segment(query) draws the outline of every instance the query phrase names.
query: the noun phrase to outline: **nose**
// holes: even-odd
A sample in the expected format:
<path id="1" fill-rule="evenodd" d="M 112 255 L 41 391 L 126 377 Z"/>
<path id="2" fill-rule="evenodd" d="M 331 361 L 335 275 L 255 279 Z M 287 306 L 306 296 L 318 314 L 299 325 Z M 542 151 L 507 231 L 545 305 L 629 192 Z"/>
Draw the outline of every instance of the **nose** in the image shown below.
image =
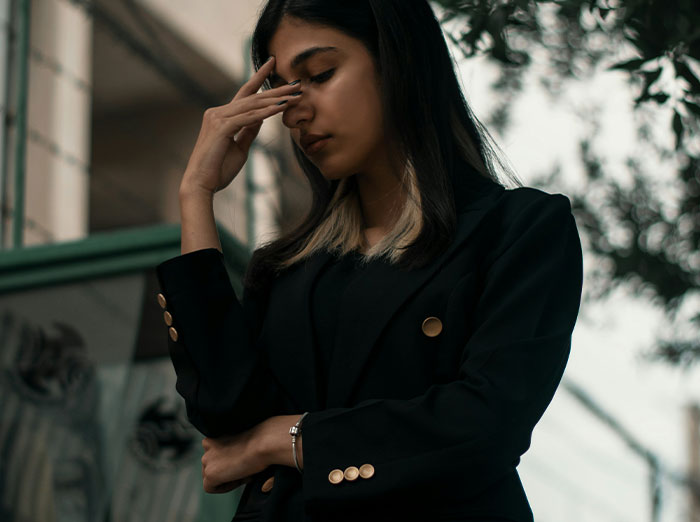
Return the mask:
<path id="1" fill-rule="evenodd" d="M 306 124 L 313 119 L 314 111 L 308 92 L 303 92 L 295 102 L 291 103 L 287 109 L 282 114 L 282 121 L 285 126 L 291 129 L 298 128 Z"/>

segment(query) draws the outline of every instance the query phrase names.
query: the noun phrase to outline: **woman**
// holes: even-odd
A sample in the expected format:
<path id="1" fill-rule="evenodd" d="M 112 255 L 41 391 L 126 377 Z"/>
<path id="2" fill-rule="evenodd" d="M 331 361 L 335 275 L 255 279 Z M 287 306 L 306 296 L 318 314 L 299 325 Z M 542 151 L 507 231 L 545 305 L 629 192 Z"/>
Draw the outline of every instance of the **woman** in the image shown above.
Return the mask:
<path id="1" fill-rule="evenodd" d="M 253 56 L 257 71 L 228 104 L 208 109 L 181 184 L 182 254 L 157 266 L 160 305 L 167 310 L 170 351 L 177 375 L 177 389 L 186 401 L 189 419 L 204 434 L 203 485 L 207 493 L 224 492 L 246 483 L 234 521 L 421 520 L 534 520 L 515 467 L 530 444 L 531 432 L 551 400 L 565 368 L 581 296 L 582 262 L 580 241 L 567 197 L 525 187 L 506 189 L 497 179 L 485 133 L 465 102 L 438 22 L 426 0 L 269 0 L 262 11 L 253 36 Z M 295 230 L 255 251 L 246 273 L 242 302 L 238 301 L 225 270 L 212 208 L 214 194 L 229 184 L 242 167 L 263 120 L 278 113 L 289 130 L 297 158 L 313 189 L 313 204 L 306 219 Z"/>

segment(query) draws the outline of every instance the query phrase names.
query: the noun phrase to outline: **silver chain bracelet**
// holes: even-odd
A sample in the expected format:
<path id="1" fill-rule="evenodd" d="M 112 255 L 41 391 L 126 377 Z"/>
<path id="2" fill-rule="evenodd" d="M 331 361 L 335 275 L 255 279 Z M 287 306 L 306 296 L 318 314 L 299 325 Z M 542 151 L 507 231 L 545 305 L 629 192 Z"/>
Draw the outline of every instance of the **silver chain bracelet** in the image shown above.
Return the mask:
<path id="1" fill-rule="evenodd" d="M 294 426 L 290 427 L 289 432 L 292 437 L 292 447 L 293 457 L 297 470 L 302 474 L 302 470 L 299 466 L 296 449 L 296 439 L 297 435 L 301 435 L 301 426 L 303 418 L 310 412 L 304 412 Z"/>

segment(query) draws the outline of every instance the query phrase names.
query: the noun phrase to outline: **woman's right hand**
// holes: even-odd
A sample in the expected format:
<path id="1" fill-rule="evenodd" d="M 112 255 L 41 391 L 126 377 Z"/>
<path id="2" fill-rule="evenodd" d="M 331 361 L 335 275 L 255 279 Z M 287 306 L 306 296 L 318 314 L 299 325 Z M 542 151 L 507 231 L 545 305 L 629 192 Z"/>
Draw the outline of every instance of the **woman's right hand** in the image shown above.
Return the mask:
<path id="1" fill-rule="evenodd" d="M 299 90 L 300 84 L 280 86 L 260 93 L 258 91 L 274 67 L 275 58 L 271 57 L 239 90 L 230 103 L 207 109 L 204 113 L 202 125 L 180 186 L 180 191 L 202 191 L 213 194 L 229 185 L 240 171 L 247 160 L 249 149 L 265 118 L 283 111 L 302 96 L 290 96 Z M 279 105 L 285 99 L 286 103 Z"/>

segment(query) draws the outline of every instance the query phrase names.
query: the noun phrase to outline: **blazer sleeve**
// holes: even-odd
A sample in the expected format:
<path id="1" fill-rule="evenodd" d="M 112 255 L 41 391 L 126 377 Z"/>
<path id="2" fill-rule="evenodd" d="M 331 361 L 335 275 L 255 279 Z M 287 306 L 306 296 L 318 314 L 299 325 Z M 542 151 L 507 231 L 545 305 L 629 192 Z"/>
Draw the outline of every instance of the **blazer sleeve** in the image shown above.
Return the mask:
<path id="1" fill-rule="evenodd" d="M 464 345 L 457 380 L 432 386 L 422 395 L 407 400 L 389 399 L 369 399 L 349 408 L 332 408 L 308 413 L 302 425 L 303 489 L 306 509 L 312 512 L 364 509 L 377 505 L 405 504 L 407 498 L 430 498 L 434 505 L 477 495 L 515 467 L 529 446 L 532 430 L 543 414 L 561 380 L 570 351 L 571 337 L 580 306 L 583 272 L 581 244 L 569 201 L 565 196 L 547 194 L 524 206 L 507 227 L 486 272 L 476 311 L 475 331 Z M 343 480 L 335 485 L 328 478 L 333 468 L 343 470 L 348 466 L 360 467 L 367 462 L 375 468 L 370 479 Z"/>
<path id="2" fill-rule="evenodd" d="M 262 351 L 257 348 L 256 341 L 264 310 L 264 296 L 244 291 L 243 304 L 239 302 L 225 268 L 223 255 L 218 249 L 208 248 L 187 253 L 167 260 L 156 267 L 158 281 L 177 334 L 175 341 L 168 335 L 169 353 L 177 376 L 175 388 L 184 399 L 189 420 L 203 435 L 214 437 L 244 431 L 280 411 L 281 396 Z"/>

